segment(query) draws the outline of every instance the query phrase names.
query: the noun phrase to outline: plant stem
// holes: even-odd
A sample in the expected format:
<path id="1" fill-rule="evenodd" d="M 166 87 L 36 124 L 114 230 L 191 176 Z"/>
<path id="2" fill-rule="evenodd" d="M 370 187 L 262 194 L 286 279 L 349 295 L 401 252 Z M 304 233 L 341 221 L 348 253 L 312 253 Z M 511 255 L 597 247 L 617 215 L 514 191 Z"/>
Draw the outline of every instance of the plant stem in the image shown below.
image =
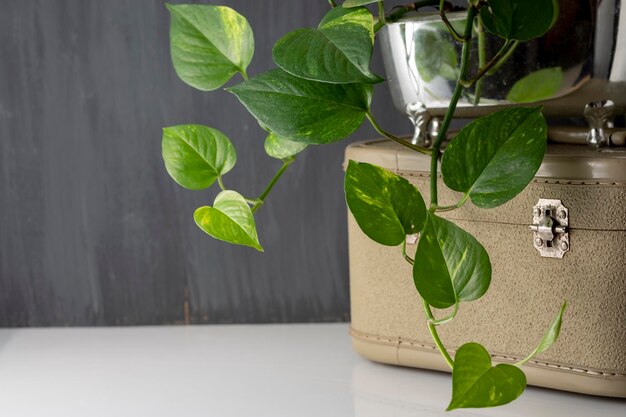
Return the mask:
<path id="1" fill-rule="evenodd" d="M 420 0 L 404 6 L 399 6 L 392 9 L 389 13 L 385 15 L 385 23 L 379 20 L 375 23 L 374 28 L 374 32 L 378 32 L 386 23 L 392 23 L 397 21 L 403 16 L 407 13 L 416 10 L 421 7 L 438 5 L 439 0 Z"/>
<path id="2" fill-rule="evenodd" d="M 534 357 L 536 353 L 535 349 L 534 351 L 525 358 L 522 360 L 515 363 L 513 365 L 519 367 L 523 365 Z"/>
<path id="3" fill-rule="evenodd" d="M 478 16 L 476 28 L 478 41 L 478 65 L 480 69 L 486 65 L 486 38 L 484 28 L 480 16 Z M 474 102 L 473 105 L 478 105 L 480 101 L 481 95 L 482 83 L 482 79 L 480 79 L 476 82 Z"/>
<path id="4" fill-rule="evenodd" d="M 375 120 L 372 114 L 368 111 L 365 115 L 373 127 L 379 134 L 400 144 L 415 151 L 419 152 L 423 154 L 430 155 L 432 151 L 413 144 L 394 135 L 382 129 Z"/>
<path id="5" fill-rule="evenodd" d="M 500 61 L 503 56 L 507 55 L 508 51 L 513 43 L 515 41 L 507 40 L 505 43 L 493 58 L 484 66 L 480 69 L 474 77 L 467 81 L 463 78 L 460 79 L 460 83 L 465 87 L 470 87 L 486 74 L 486 73 Z"/>
<path id="6" fill-rule="evenodd" d="M 447 323 L 455 318 L 458 312 L 459 306 L 459 302 L 457 301 L 454 306 L 453 310 L 451 314 L 443 318 L 439 319 L 435 319 L 433 315 L 433 317 L 428 319 L 428 322 L 431 323 L 436 326 Z"/>
<path id="7" fill-rule="evenodd" d="M 427 323 L 429 331 L 437 347 L 444 358 L 449 367 L 452 369 L 454 368 L 454 362 L 444 346 L 438 334 L 436 327 L 430 320 L 435 320 L 433 315 L 429 304 L 425 301 L 423 301 L 425 311 L 427 316 L 429 320 Z"/>
<path id="8" fill-rule="evenodd" d="M 335 1 L 333 0 L 328 0 L 328 2 L 331 7 L 332 8 L 338 7 L 337 6 L 337 5 Z"/>
<path id="9" fill-rule="evenodd" d="M 457 42 L 463 43 L 467 41 L 468 40 L 466 36 L 462 36 L 457 32 L 449 21 L 445 13 L 446 12 L 440 11 L 439 13 L 441 18 L 449 32 Z"/>
<path id="10" fill-rule="evenodd" d="M 404 258 L 409 264 L 414 265 L 414 259 L 408 256 L 406 252 L 406 238 L 405 236 L 402 247 L 402 253 Z"/>
<path id="11" fill-rule="evenodd" d="M 384 1 L 378 1 L 377 6 L 378 4 L 378 22 L 382 24 L 384 26 L 386 23 L 386 19 L 384 7 Z"/>
<path id="12" fill-rule="evenodd" d="M 492 75 L 500 69 L 501 67 L 509 58 L 519 45 L 520 43 L 518 40 L 514 41 L 509 49 L 500 59 L 487 73 L 488 76 Z"/>
<path id="13" fill-rule="evenodd" d="M 240 72 L 244 80 L 244 81 L 248 81 L 249 78 L 245 70 L 243 69 L 241 70 L 240 71 Z"/>
<path id="14" fill-rule="evenodd" d="M 463 43 L 461 65 L 459 78 L 456 84 L 450 103 L 449 107 L 444 117 L 441 128 L 433 145 L 431 159 L 430 183 L 431 203 L 431 207 L 437 206 L 438 202 L 437 189 L 437 176 L 438 160 L 442 142 L 445 137 L 459 100 L 463 89 L 462 81 L 466 75 L 468 68 L 470 49 L 470 42 L 472 34 L 472 28 L 473 22 L 477 9 L 473 6 L 468 9 L 465 31 L 465 35 L 467 42 Z"/>
<path id="15" fill-rule="evenodd" d="M 287 159 L 283 160 L 283 164 L 268 184 L 265 189 L 258 198 L 252 209 L 251 209 L 253 213 L 261 207 L 264 203 L 265 199 L 269 194 L 272 190 L 275 185 L 280 178 L 288 167 L 292 164 L 295 159 L 294 157 Z"/>
<path id="16" fill-rule="evenodd" d="M 225 191 L 226 189 L 223 182 L 222 177 L 221 175 L 217 177 L 218 184 L 222 191 Z"/>
<path id="17" fill-rule="evenodd" d="M 463 206 L 468 199 L 469 198 L 469 194 L 465 194 L 456 204 L 447 206 L 431 205 L 430 210 L 431 213 L 438 212 L 445 212 L 454 210 L 459 208 Z"/>
<path id="18" fill-rule="evenodd" d="M 454 363 L 451 357 L 447 351 L 440 338 L 437 331 L 436 326 L 442 324 L 451 320 L 455 317 L 458 310 L 458 303 L 455 304 L 455 308 L 451 316 L 445 318 L 440 320 L 435 319 L 429 304 L 424 300 L 422 299 L 425 311 L 428 319 L 427 324 L 430 333 L 438 349 L 444 358 L 449 367 L 453 370 Z M 406 254 L 406 237 L 402 247 L 402 252 L 405 259 L 408 263 L 413 265 L 415 261 Z"/>

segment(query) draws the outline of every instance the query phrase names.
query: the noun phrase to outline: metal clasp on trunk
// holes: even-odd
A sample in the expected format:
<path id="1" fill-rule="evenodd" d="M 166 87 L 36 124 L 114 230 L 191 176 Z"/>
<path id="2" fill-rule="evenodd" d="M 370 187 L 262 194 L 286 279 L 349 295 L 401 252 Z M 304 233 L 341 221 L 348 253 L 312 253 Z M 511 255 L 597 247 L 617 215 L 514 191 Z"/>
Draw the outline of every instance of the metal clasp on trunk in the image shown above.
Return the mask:
<path id="1" fill-rule="evenodd" d="M 564 254 L 569 251 L 570 247 L 568 228 L 569 224 L 569 210 L 562 204 L 561 200 L 551 199 L 540 199 L 537 204 L 533 208 L 533 224 L 528 227 L 533 233 L 533 242 L 534 246 L 540 253 L 542 257 L 563 258 Z"/>

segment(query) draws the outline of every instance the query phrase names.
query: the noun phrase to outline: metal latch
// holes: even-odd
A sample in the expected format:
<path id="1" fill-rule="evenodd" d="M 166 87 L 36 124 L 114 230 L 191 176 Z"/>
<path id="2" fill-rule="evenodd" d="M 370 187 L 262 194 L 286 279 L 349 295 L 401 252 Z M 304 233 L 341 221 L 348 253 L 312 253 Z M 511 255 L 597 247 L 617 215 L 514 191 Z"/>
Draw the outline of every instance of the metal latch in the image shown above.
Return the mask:
<path id="1" fill-rule="evenodd" d="M 568 228 L 569 224 L 569 210 L 562 204 L 561 200 L 551 199 L 540 199 L 537 204 L 533 208 L 533 224 L 529 226 L 533 234 L 533 242 L 534 246 L 540 253 L 542 257 L 563 258 L 564 254 L 569 251 L 570 247 Z"/>

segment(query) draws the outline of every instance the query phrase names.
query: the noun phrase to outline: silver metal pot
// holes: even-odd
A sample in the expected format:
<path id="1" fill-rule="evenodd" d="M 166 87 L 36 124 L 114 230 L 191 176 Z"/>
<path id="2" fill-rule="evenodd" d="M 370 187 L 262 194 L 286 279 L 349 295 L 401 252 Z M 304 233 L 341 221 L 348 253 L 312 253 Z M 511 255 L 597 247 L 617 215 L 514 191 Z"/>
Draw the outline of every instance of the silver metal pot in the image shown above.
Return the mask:
<path id="1" fill-rule="evenodd" d="M 465 90 L 454 117 L 474 118 L 498 109 L 531 102 L 543 104 L 545 115 L 562 117 L 583 116 L 587 103 L 611 100 L 613 113 L 622 114 L 626 113 L 626 8 L 620 8 L 620 0 L 592 0 L 584 1 L 560 0 L 560 16 L 556 24 L 544 37 L 520 44 L 495 74 L 484 78 L 478 91 L 475 87 Z M 381 42 L 386 72 L 395 106 L 412 120 L 416 127 L 415 141 L 425 142 L 429 129 L 436 129 L 436 119 L 446 112 L 458 73 L 461 47 L 448 32 L 437 13 L 415 13 L 398 22 L 387 25 L 382 34 Z M 487 57 L 493 56 L 504 42 L 498 38 L 486 33 L 484 47 Z M 475 73 L 479 67 L 477 58 L 478 40 L 473 36 L 470 73 Z M 448 15 L 453 25 L 462 28 L 465 24 L 466 12 L 455 12 Z M 587 111 L 593 113 L 598 105 Z"/>

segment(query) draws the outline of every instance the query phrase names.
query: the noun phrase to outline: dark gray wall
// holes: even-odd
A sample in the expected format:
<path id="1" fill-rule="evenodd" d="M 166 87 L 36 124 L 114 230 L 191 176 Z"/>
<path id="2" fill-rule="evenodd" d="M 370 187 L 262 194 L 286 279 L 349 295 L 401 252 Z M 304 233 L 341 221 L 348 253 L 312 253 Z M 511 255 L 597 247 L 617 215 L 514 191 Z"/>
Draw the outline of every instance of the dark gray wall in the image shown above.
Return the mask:
<path id="1" fill-rule="evenodd" d="M 192 192 L 180 188 L 165 174 L 160 155 L 161 127 L 191 122 L 210 125 L 230 135 L 239 153 L 238 165 L 225 179 L 228 186 L 248 195 L 257 195 L 280 163 L 263 156 L 263 132 L 233 96 L 223 91 L 203 94 L 179 82 L 170 64 L 168 42 L 169 18 L 161 0 L 3 0 L 0 15 L 0 326 L 97 325 L 314 321 L 346 320 L 349 313 L 347 249 L 341 163 L 346 142 L 307 150 L 279 183 L 266 206 L 258 212 L 257 223 L 265 254 L 215 241 L 196 228 L 191 215 L 196 207 L 212 203 L 216 190 Z M 275 41 L 292 28 L 315 25 L 328 7 L 324 0 L 223 1 L 247 16 L 255 32 L 257 48 L 250 75 L 271 68 L 271 47 Z M 398 133 L 409 132 L 408 122 L 393 110 L 386 88 L 377 88 L 374 110 L 383 126 Z M 373 137 L 373 131 L 364 127 L 349 140 Z M 382 73 L 378 56 L 373 66 Z"/>

